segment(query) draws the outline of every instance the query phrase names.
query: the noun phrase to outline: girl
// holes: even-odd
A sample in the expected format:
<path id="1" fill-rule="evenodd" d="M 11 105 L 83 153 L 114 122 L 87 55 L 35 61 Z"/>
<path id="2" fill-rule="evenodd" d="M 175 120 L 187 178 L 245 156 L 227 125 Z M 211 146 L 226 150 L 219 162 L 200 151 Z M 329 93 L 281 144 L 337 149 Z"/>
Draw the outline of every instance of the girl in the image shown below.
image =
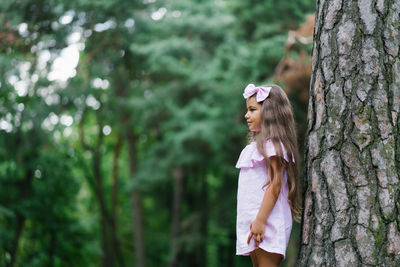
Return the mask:
<path id="1" fill-rule="evenodd" d="M 297 163 L 298 155 L 297 140 L 294 123 L 293 114 L 290 103 L 284 91 L 278 85 L 272 85 L 259 87 L 249 84 L 245 89 L 243 95 L 246 100 L 247 110 L 245 117 L 250 131 L 248 137 L 250 142 L 241 152 L 236 167 L 240 169 L 237 198 L 237 232 L 236 255 L 250 255 L 254 266 L 278 266 L 284 258 L 292 227 L 292 217 L 298 218 L 299 210 L 297 196 L 298 188 L 297 184 L 298 168 Z"/>

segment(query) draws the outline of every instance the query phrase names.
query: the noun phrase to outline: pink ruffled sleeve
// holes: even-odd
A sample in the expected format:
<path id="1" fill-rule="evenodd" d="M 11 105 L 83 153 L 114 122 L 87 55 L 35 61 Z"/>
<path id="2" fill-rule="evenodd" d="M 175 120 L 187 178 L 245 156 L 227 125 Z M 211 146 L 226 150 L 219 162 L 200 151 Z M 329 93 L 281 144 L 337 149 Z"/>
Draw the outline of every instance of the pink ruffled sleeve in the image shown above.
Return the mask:
<path id="1" fill-rule="evenodd" d="M 269 138 L 266 142 L 265 147 L 265 151 L 267 156 L 269 157 L 276 156 L 277 154 L 274 146 L 272 141 Z M 282 149 L 284 159 L 288 162 L 289 162 L 289 160 L 286 149 L 285 149 L 283 144 L 280 142 Z M 292 157 L 292 161 L 294 162 L 294 157 Z"/>
<path id="2" fill-rule="evenodd" d="M 259 152 L 256 146 L 256 142 L 252 142 L 243 149 L 240 155 L 235 167 L 238 168 L 249 168 L 254 167 L 258 165 L 263 164 L 264 160 L 264 158 Z M 276 152 L 274 147 L 272 141 L 268 139 L 265 144 L 265 150 L 266 154 L 268 157 L 275 156 Z M 284 158 L 287 162 L 289 162 L 286 150 L 281 142 L 282 149 Z M 294 157 L 292 157 L 293 161 L 294 163 Z"/>
<path id="3" fill-rule="evenodd" d="M 254 167 L 262 163 L 264 159 L 264 158 L 258 151 L 255 142 L 252 142 L 243 149 L 239 157 L 239 158 L 235 167 L 238 168 L 249 168 Z"/>

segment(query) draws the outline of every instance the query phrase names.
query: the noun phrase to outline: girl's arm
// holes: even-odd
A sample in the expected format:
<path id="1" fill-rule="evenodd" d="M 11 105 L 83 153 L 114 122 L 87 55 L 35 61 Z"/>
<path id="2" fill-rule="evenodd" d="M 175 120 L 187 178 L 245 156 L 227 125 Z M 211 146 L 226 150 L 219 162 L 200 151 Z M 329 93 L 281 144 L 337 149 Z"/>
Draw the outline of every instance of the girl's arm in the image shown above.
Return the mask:
<path id="1" fill-rule="evenodd" d="M 273 178 L 267 187 L 265 191 L 263 199 L 257 215 L 255 220 L 251 223 L 250 228 L 250 232 L 247 243 L 249 243 L 253 236 L 255 241 L 257 248 L 259 243 L 263 240 L 265 229 L 266 222 L 278 198 L 282 185 L 283 178 L 286 165 L 284 161 L 280 164 L 279 164 L 278 160 L 282 160 L 274 156 L 269 158 L 271 165 Z"/>

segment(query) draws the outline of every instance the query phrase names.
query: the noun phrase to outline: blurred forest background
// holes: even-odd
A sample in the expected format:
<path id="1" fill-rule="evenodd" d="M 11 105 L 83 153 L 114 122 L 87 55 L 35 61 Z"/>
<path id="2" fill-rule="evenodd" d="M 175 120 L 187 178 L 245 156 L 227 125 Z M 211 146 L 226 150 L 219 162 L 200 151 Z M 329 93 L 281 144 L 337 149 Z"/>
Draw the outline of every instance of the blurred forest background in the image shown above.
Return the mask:
<path id="1" fill-rule="evenodd" d="M 247 84 L 278 83 L 287 91 L 293 105 L 302 155 L 311 67 L 310 60 L 315 2 L 310 0 L 283 1 L 203 0 L 146 0 L 138 1 L 116 0 L 1 0 L 0 8 L 0 266 L 251 266 L 250 257 L 235 256 L 236 198 L 238 170 L 234 167 L 241 150 L 246 144 L 245 102 L 241 94 Z M 300 225 L 295 223 L 284 266 L 293 266 L 297 255 L 300 232 Z"/>

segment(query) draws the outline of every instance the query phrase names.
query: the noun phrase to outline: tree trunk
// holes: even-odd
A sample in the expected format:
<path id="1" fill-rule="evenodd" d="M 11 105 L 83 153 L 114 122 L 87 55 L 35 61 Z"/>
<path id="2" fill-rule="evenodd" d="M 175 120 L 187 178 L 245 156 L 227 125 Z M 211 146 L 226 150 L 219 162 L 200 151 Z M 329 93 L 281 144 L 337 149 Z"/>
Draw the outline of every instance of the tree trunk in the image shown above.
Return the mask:
<path id="1" fill-rule="evenodd" d="M 19 244 L 19 240 L 20 240 L 24 224 L 25 220 L 25 217 L 19 214 L 17 214 L 16 218 L 16 222 L 15 233 L 13 241 L 12 248 L 10 252 L 10 262 L 8 266 L 11 267 L 15 266 L 16 262 Z"/>
<path id="2" fill-rule="evenodd" d="M 113 166 L 113 171 L 112 173 L 113 177 L 112 188 L 112 195 L 111 218 L 111 233 L 113 245 L 114 252 L 118 260 L 120 266 L 125 266 L 125 265 L 121 251 L 120 244 L 118 239 L 117 230 L 117 220 L 118 194 L 119 188 L 118 184 L 119 172 L 119 168 L 118 164 L 122 146 L 123 142 L 122 134 L 118 134 L 117 138 L 117 142 L 114 149 Z"/>
<path id="3" fill-rule="evenodd" d="M 48 266 L 50 267 L 54 267 L 55 265 L 55 252 L 57 244 L 57 240 L 56 233 L 54 230 L 50 230 L 50 236 L 48 252 L 49 263 Z"/>
<path id="4" fill-rule="evenodd" d="M 143 267 L 146 265 L 145 260 L 145 253 L 143 236 L 142 221 L 142 217 L 141 198 L 139 189 L 134 188 L 131 193 L 132 212 L 133 228 L 134 239 L 135 247 L 135 254 L 136 264 L 135 266 L 139 267 Z M 132 130 L 128 125 L 126 131 L 128 147 L 130 166 L 130 174 L 132 180 L 136 172 L 136 139 Z"/>
<path id="5" fill-rule="evenodd" d="M 400 0 L 389 1 L 381 0 L 364 0 L 352 1 L 327 0 L 318 2 L 317 6 L 312 65 L 312 72 L 308 116 L 308 130 L 305 148 L 305 156 L 304 212 L 302 226 L 302 241 L 297 266 L 400 266 L 400 207 L 399 203 L 400 143 L 399 127 L 400 85 L 399 28 Z"/>
<path id="6" fill-rule="evenodd" d="M 110 217 L 110 213 L 107 207 L 105 198 L 105 194 L 103 186 L 103 180 L 101 168 L 102 161 L 101 160 L 102 158 L 101 147 L 103 143 L 103 133 L 102 131 L 103 125 L 101 121 L 101 115 L 97 112 L 98 128 L 98 133 L 97 142 L 95 146 L 91 147 L 87 144 L 85 140 L 84 127 L 84 122 L 86 114 L 86 109 L 83 113 L 82 118 L 79 124 L 79 136 L 81 144 L 84 150 L 91 153 L 93 158 L 92 163 L 93 176 L 93 180 L 90 179 L 90 175 L 88 175 L 88 179 L 89 183 L 93 188 L 97 202 L 99 206 L 100 211 L 100 215 L 99 222 L 101 230 L 101 242 L 103 255 L 102 256 L 102 266 L 114 266 L 114 258 L 112 238 L 110 236 L 112 233 L 112 223 Z"/>
<path id="7" fill-rule="evenodd" d="M 208 200 L 208 186 L 207 182 L 206 177 L 204 174 L 202 178 L 201 176 L 201 196 L 200 200 L 202 201 L 201 210 L 201 219 L 200 217 L 201 223 L 200 230 L 202 237 L 201 245 L 199 249 L 200 259 L 199 266 L 206 266 L 207 262 L 207 250 L 206 246 L 207 246 L 208 224 L 209 211 Z"/>
<path id="8" fill-rule="evenodd" d="M 180 224 L 180 213 L 182 198 L 182 192 L 184 175 L 183 170 L 180 166 L 173 171 L 173 175 L 175 182 L 173 194 L 173 207 L 172 212 L 171 235 L 171 256 L 170 267 L 175 267 L 177 264 L 177 258 L 179 250 L 178 240 Z"/>
<path id="9" fill-rule="evenodd" d="M 123 69 L 119 72 L 115 72 L 115 93 L 120 102 L 120 123 L 124 133 L 124 137 L 127 143 L 129 159 L 130 177 L 134 182 L 137 162 L 136 157 L 136 136 L 133 129 L 133 123 L 131 123 L 131 113 L 125 102 L 129 95 L 127 84 L 129 80 L 128 66 L 126 64 L 126 69 Z M 145 252 L 145 247 L 143 235 L 142 210 L 141 197 L 140 192 L 137 188 L 133 188 L 131 194 L 132 215 L 134 247 L 135 266 L 140 267 L 146 267 Z"/>
<path id="10" fill-rule="evenodd" d="M 102 235 L 102 243 L 103 255 L 102 266 L 106 267 L 114 265 L 114 256 L 111 239 L 110 237 L 111 233 L 111 222 L 110 215 L 108 211 L 105 199 L 105 195 L 103 185 L 103 181 L 101 169 L 101 154 L 100 149 L 102 142 L 102 125 L 99 125 L 99 140 L 93 152 L 93 170 L 94 176 L 96 197 L 100 208 L 100 220 Z"/>
<path id="11" fill-rule="evenodd" d="M 16 219 L 16 224 L 14 238 L 12 243 L 12 247 L 10 253 L 10 262 L 8 266 L 12 267 L 16 265 L 17 261 L 18 250 L 20 238 L 21 238 L 26 218 L 24 214 L 17 212 Z M 32 185 L 33 173 L 32 169 L 28 169 L 25 174 L 25 177 L 21 184 L 19 188 L 21 189 L 22 194 L 22 199 L 25 200 L 30 198 L 32 189 Z M 28 161 L 23 159 L 19 161 L 20 165 L 23 165 L 21 164 Z"/>

